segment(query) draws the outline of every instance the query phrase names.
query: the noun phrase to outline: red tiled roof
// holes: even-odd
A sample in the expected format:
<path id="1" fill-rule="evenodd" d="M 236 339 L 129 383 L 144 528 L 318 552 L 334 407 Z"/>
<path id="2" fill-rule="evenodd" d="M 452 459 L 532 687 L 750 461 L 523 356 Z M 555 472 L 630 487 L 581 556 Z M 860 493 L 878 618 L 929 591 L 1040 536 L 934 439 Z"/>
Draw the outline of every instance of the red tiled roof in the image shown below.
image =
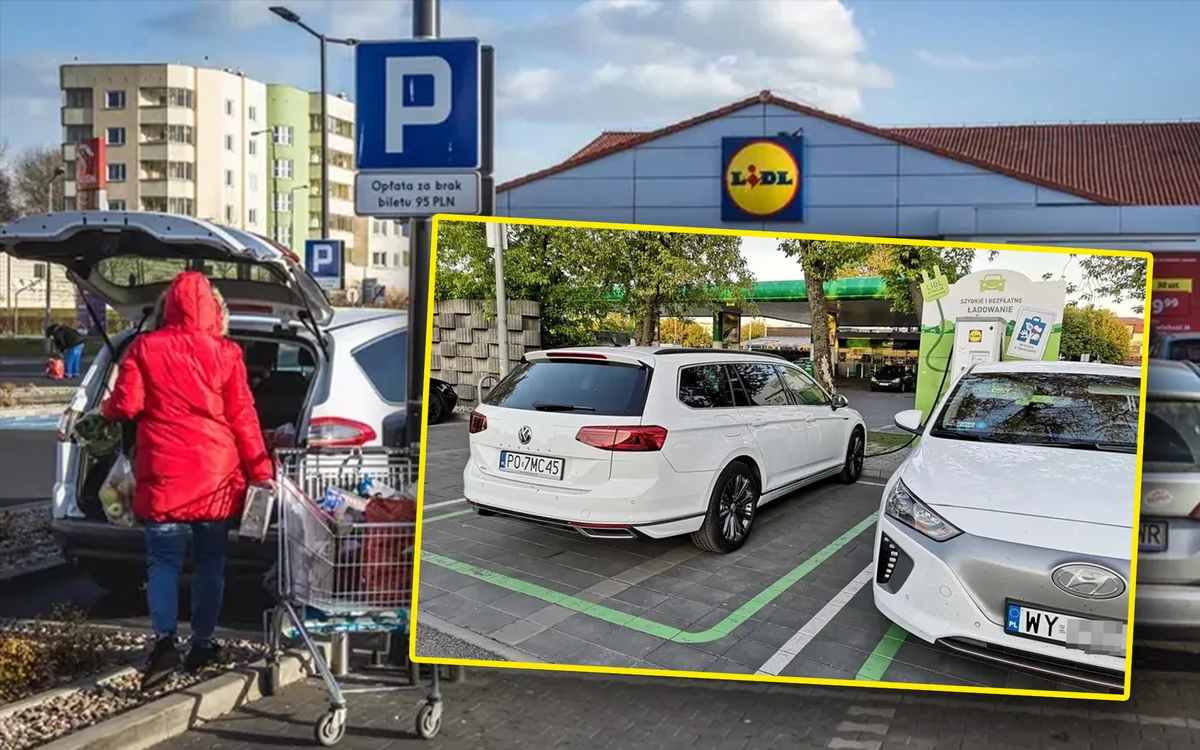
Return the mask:
<path id="1" fill-rule="evenodd" d="M 894 141 L 924 151 L 1106 205 L 1200 205 L 1200 122 L 1160 123 L 1034 125 L 958 127 L 878 128 L 794 102 L 764 91 L 757 95 L 665 128 L 646 132 L 606 131 L 560 164 L 497 186 L 499 191 L 511 189 L 756 105 L 768 103 Z"/>
<path id="2" fill-rule="evenodd" d="M 1140 317 L 1120 317 L 1119 319 L 1122 324 L 1132 327 L 1134 334 L 1143 333 L 1144 329 L 1144 319 Z"/>

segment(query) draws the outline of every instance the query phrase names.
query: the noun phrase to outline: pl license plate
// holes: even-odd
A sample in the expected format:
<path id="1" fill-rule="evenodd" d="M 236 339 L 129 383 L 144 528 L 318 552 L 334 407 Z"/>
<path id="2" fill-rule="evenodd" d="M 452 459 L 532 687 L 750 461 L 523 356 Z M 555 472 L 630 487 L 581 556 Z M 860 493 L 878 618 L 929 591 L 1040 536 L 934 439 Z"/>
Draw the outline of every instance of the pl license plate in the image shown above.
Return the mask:
<path id="1" fill-rule="evenodd" d="M 505 472 L 558 480 L 562 480 L 566 462 L 560 458 L 501 451 L 499 459 L 499 470 Z"/>
<path id="2" fill-rule="evenodd" d="M 1139 532 L 1139 552 L 1161 552 L 1166 551 L 1168 544 L 1168 523 L 1164 521 L 1141 521 Z"/>
<path id="3" fill-rule="evenodd" d="M 1125 624 L 1117 621 L 1087 618 L 1039 608 L 1011 601 L 1006 601 L 1006 615 L 1005 630 L 1007 634 L 1056 643 L 1097 653 L 1114 653 L 1123 651 L 1125 643 Z"/>

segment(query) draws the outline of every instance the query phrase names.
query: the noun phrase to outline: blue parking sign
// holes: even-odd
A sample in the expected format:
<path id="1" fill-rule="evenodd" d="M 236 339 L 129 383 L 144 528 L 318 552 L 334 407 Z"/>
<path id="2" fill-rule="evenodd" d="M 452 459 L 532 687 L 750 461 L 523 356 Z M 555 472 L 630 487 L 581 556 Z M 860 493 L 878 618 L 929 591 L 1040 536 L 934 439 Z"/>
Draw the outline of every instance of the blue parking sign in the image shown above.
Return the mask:
<path id="1" fill-rule="evenodd" d="M 339 289 L 342 285 L 344 270 L 344 244 L 342 240 L 324 239 L 318 239 L 305 241 L 305 268 L 312 277 L 325 289 Z"/>

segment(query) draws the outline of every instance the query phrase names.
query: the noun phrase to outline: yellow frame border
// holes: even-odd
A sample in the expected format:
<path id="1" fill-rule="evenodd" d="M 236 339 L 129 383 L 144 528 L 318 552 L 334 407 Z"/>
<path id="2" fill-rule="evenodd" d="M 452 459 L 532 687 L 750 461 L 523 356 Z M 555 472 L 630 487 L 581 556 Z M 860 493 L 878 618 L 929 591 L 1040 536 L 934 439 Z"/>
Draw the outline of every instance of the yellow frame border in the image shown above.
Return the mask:
<path id="1" fill-rule="evenodd" d="M 524 225 L 766 238 L 771 239 L 801 239 L 985 250 L 1051 253 L 1061 255 L 1094 255 L 1141 258 L 1147 260 L 1147 283 L 1143 303 L 1143 331 L 1149 331 L 1153 277 L 1153 256 L 1150 252 L 1008 244 L 912 240 L 842 235 L 795 233 L 716 228 L 697 228 L 617 223 L 437 214 L 432 218 L 425 352 L 419 475 L 409 628 L 409 656 L 412 661 L 425 664 L 484 667 L 562 672 L 739 681 L 754 683 L 787 684 L 910 690 L 967 694 L 1065 698 L 1086 700 L 1128 701 L 1132 678 L 1133 627 L 1135 611 L 1141 493 L 1143 445 L 1148 363 L 1148 346 L 1141 346 L 1141 384 L 1135 481 L 1136 491 L 1131 539 L 1131 555 L 1124 692 L 1117 694 L 982 687 L 976 688 L 948 685 L 685 671 L 443 658 L 421 658 L 416 654 L 421 541 L 423 527 L 429 382 L 431 368 L 437 262 L 437 241 L 440 222 L 444 220 L 485 224 L 498 222 Z"/>

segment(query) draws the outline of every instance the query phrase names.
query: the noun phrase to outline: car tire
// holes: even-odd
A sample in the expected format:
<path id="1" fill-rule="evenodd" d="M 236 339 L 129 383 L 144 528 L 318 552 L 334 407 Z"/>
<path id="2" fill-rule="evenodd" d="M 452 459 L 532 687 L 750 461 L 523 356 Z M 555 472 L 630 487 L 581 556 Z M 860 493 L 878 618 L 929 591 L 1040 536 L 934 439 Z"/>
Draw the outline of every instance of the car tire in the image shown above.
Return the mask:
<path id="1" fill-rule="evenodd" d="M 760 491 L 758 479 L 749 465 L 741 461 L 734 461 L 725 468 L 718 477 L 712 492 L 702 527 L 691 535 L 692 542 L 703 551 L 719 554 L 731 553 L 742 547 L 750 536 L 756 515 Z M 744 519 L 744 526 L 736 522 Z M 730 513 L 737 513 L 731 519 Z"/>
<path id="2" fill-rule="evenodd" d="M 117 599 L 126 600 L 141 597 L 146 579 L 146 568 L 145 564 L 101 562 L 84 563 L 84 572 L 91 581 Z"/>
<path id="3" fill-rule="evenodd" d="M 428 411 L 428 418 L 427 423 L 430 425 L 437 425 L 445 419 L 447 411 L 445 401 L 441 394 L 430 392 Z"/>
<path id="4" fill-rule="evenodd" d="M 845 461 L 839 479 L 843 484 L 855 484 L 861 476 L 865 457 L 865 436 L 861 427 L 855 427 L 849 440 Z"/>

